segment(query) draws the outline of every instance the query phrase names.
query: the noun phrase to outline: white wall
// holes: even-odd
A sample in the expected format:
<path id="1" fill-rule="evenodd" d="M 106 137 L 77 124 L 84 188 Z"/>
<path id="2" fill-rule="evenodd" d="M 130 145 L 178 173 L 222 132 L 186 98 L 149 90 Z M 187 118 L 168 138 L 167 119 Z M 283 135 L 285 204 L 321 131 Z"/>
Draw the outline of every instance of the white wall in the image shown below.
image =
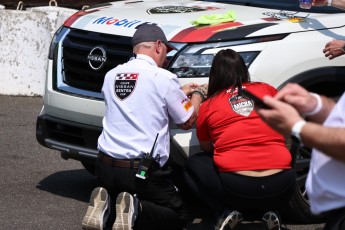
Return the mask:
<path id="1" fill-rule="evenodd" d="M 45 79 L 47 68 L 47 58 L 50 42 L 55 30 L 63 23 L 65 19 L 76 11 L 76 10 L 52 6 L 47 7 L 41 7 L 31 8 L 24 11 L 16 10 L 7 10 L 0 7 L 0 94 L 6 95 L 43 96 Z"/>

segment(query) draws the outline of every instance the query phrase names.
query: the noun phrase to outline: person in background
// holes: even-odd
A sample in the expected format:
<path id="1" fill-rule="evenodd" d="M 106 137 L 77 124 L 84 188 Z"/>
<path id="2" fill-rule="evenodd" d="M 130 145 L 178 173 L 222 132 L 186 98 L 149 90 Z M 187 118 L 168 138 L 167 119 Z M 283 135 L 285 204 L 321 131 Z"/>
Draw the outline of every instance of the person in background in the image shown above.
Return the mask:
<path id="1" fill-rule="evenodd" d="M 332 99 L 313 93 L 309 93 L 306 89 L 295 83 L 290 83 L 280 90 L 275 97 L 264 96 L 264 101 L 271 109 L 258 109 L 259 114 L 265 122 L 283 135 L 292 135 L 293 138 L 302 144 L 312 148 L 312 154 L 309 171 L 306 184 L 307 192 L 310 202 L 311 212 L 326 217 L 326 223 L 324 230 L 345 230 L 345 184 L 341 176 L 345 174 L 345 92 L 341 97 L 337 103 Z"/>
<path id="2" fill-rule="evenodd" d="M 341 40 L 335 39 L 326 44 L 324 49 L 323 50 L 325 56 L 331 60 L 337 57 L 345 54 L 345 40 Z M 312 5 L 315 6 L 332 6 L 341 9 L 345 10 L 345 0 L 313 0 Z"/>
<path id="3" fill-rule="evenodd" d="M 312 6 L 330 6 L 345 10 L 345 0 L 313 0 L 312 2 Z"/>
<path id="4" fill-rule="evenodd" d="M 251 82 L 248 70 L 241 56 L 233 50 L 226 49 L 218 52 L 213 61 L 210 71 L 207 99 L 200 108 L 196 124 L 196 130 L 202 153 L 194 154 L 187 159 L 185 166 L 185 177 L 186 183 L 205 205 L 215 213 L 215 225 L 217 230 L 228 229 L 235 229 L 242 220 L 244 211 L 251 215 L 259 215 L 266 229 L 281 229 L 281 220 L 279 216 L 279 211 L 285 208 L 295 188 L 296 174 L 291 166 L 292 157 L 286 145 L 284 136 L 275 131 L 262 121 L 255 109 L 255 101 L 243 95 L 242 90 L 245 89 L 254 93 L 259 96 L 268 95 L 274 96 L 277 92 L 275 88 L 265 83 Z"/>
<path id="5" fill-rule="evenodd" d="M 106 111 L 103 120 L 103 130 L 98 140 L 99 153 L 96 163 L 96 174 L 101 186 L 94 189 L 91 195 L 89 206 L 82 222 L 83 229 L 127 229 L 160 230 L 164 229 L 179 230 L 185 226 L 188 217 L 184 202 L 179 191 L 169 177 L 171 170 L 169 166 L 170 121 L 175 123 L 182 129 L 190 129 L 195 122 L 200 105 L 203 100 L 202 92 L 208 87 L 199 88 L 198 84 L 190 83 L 180 88 L 177 76 L 162 68 L 168 51 L 175 48 L 167 40 L 161 28 L 152 24 L 147 24 L 139 27 L 133 35 L 132 41 L 134 57 L 126 63 L 118 66 L 106 74 L 102 90 L 105 99 Z"/>

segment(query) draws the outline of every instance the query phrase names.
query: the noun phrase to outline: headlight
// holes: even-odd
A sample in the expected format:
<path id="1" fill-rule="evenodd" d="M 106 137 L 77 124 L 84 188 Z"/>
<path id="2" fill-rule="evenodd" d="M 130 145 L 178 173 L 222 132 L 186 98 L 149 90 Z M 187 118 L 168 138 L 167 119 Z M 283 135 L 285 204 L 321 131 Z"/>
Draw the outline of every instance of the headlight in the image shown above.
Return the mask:
<path id="1" fill-rule="evenodd" d="M 53 60 L 54 54 L 57 50 L 57 46 L 61 39 L 64 35 L 69 29 L 63 26 L 61 26 L 55 33 L 50 44 L 48 56 L 49 59 Z"/>
<path id="2" fill-rule="evenodd" d="M 195 44 L 188 47 L 180 53 L 176 59 L 171 66 L 170 71 L 171 71 L 181 78 L 187 78 L 208 77 L 210 69 L 213 59 L 217 52 L 223 49 L 230 48 L 230 46 L 245 44 L 250 42 L 247 40 L 240 43 L 238 42 L 225 42 L 219 43 L 199 44 Z M 249 52 L 239 52 L 248 67 L 252 63 L 259 53 L 259 51 L 253 51 Z"/>

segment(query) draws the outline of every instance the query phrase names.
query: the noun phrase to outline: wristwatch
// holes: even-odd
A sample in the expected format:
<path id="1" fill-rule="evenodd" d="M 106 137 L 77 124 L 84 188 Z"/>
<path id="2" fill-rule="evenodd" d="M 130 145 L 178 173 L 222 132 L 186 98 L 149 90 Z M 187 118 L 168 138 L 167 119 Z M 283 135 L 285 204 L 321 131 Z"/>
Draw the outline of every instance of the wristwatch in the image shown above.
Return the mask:
<path id="1" fill-rule="evenodd" d="M 302 143 L 302 142 L 301 138 L 300 133 L 303 127 L 306 123 L 306 121 L 305 120 L 301 120 L 297 122 L 293 125 L 291 132 L 291 139 L 296 142 L 298 143 Z"/>

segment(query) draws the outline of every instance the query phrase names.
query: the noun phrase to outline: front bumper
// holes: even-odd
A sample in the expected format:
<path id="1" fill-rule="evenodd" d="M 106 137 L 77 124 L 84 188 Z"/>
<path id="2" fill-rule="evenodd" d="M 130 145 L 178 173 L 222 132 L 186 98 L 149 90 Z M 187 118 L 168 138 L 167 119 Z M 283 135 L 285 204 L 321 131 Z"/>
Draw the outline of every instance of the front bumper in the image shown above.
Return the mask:
<path id="1" fill-rule="evenodd" d="M 51 149 L 57 150 L 61 152 L 63 158 L 67 159 L 69 158 L 81 161 L 94 161 L 96 158 L 98 153 L 97 148 L 97 142 L 98 138 L 102 131 L 102 128 L 69 121 L 57 118 L 44 114 L 39 116 L 38 115 L 36 126 L 36 138 L 39 143 L 44 146 Z"/>

